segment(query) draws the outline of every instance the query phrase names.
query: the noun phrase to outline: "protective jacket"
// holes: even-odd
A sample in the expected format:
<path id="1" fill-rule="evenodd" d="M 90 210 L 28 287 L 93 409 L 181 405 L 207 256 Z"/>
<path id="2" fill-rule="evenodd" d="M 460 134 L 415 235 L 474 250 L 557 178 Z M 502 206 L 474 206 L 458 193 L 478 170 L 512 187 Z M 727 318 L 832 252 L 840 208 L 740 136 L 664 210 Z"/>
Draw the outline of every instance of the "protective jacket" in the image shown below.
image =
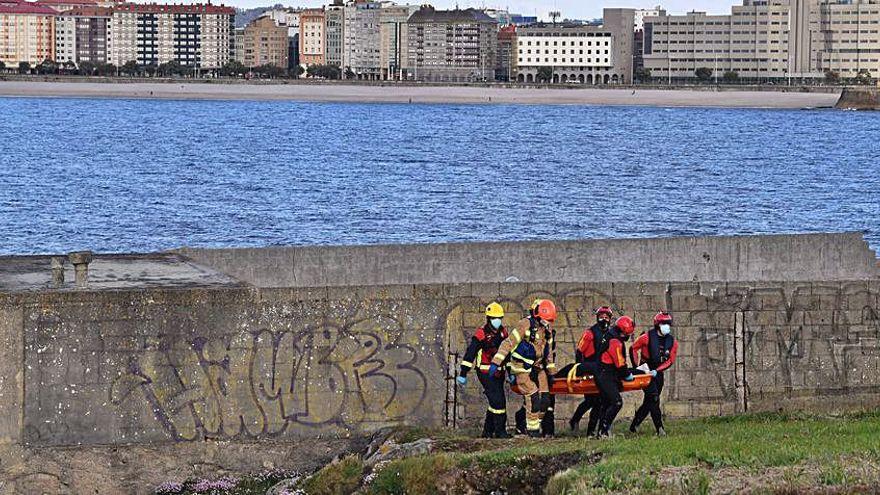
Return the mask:
<path id="1" fill-rule="evenodd" d="M 608 342 L 607 328 L 607 324 L 603 322 L 598 322 L 591 327 L 585 330 L 577 345 L 575 353 L 575 359 L 577 363 L 587 365 L 584 367 L 592 374 L 596 372 L 600 356 L 607 346 Z"/>
<path id="2" fill-rule="evenodd" d="M 662 336 L 656 328 L 653 328 L 638 337 L 630 349 L 630 355 L 633 365 L 636 366 L 642 362 L 646 362 L 651 369 L 660 372 L 664 371 L 674 364 L 677 355 L 678 343 L 672 334 Z"/>
<path id="3" fill-rule="evenodd" d="M 516 374 L 529 372 L 533 368 L 545 369 L 551 373 L 555 372 L 554 351 L 554 341 L 552 331 L 542 326 L 535 317 L 530 316 L 521 320 L 500 345 L 491 362 L 499 367 L 509 358 L 511 371 Z"/>
<path id="4" fill-rule="evenodd" d="M 460 364 L 460 376 L 465 376 L 471 369 L 476 367 L 480 373 L 487 374 L 493 358 L 498 350 L 500 345 L 509 336 L 507 331 L 503 326 L 496 330 L 488 323 L 481 327 L 477 328 L 469 343 L 468 347 Z"/>

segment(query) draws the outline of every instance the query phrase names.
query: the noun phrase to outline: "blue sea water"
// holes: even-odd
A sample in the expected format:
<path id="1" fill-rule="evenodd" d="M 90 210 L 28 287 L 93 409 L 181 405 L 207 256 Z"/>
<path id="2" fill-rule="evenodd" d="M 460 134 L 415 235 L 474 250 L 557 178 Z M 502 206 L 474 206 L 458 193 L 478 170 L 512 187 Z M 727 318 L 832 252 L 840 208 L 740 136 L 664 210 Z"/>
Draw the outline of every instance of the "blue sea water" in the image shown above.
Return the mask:
<path id="1" fill-rule="evenodd" d="M 154 251 L 183 246 L 243 246 L 591 238 L 840 231 L 863 231 L 874 249 L 880 249 L 880 114 L 832 111 L 561 106 L 473 105 L 339 104 L 284 102 L 54 99 L 0 98 L 0 253 L 41 253 L 88 249 L 106 252 Z"/>

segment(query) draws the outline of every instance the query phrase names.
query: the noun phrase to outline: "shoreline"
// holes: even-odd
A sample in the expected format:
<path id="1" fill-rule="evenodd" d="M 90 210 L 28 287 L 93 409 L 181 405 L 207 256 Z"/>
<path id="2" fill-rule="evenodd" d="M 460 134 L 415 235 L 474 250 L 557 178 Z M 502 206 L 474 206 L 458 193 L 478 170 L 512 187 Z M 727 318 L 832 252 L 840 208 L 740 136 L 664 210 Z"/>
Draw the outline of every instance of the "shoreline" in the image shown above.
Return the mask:
<path id="1" fill-rule="evenodd" d="M 816 108 L 833 108 L 839 97 L 839 92 L 768 91 L 724 89 L 588 88 L 520 88 L 481 86 L 390 85 L 334 84 L 225 84 L 194 82 L 71 82 L 18 81 L 0 81 L 0 97 L 129 99 L 226 100 L 287 101 L 313 102 L 447 104 L 519 104 L 542 105 L 628 106 L 719 108 L 807 109 Z"/>

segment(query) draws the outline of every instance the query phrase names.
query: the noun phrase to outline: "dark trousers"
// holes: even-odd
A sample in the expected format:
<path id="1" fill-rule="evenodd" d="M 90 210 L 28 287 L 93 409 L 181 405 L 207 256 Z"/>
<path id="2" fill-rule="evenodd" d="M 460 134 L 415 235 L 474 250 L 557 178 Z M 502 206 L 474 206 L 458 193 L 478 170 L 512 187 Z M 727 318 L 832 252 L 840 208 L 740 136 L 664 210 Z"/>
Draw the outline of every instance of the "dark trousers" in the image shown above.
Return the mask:
<path id="1" fill-rule="evenodd" d="M 603 367 L 596 378 L 596 384 L 600 391 L 600 396 L 604 409 L 599 428 L 599 434 L 608 434 L 617 415 L 621 409 L 623 404 L 620 392 L 620 382 L 617 375 L 617 371 L 609 367 Z"/>
<path id="2" fill-rule="evenodd" d="M 637 428 L 650 413 L 654 425 L 657 430 L 663 427 L 660 403 L 660 397 L 664 384 L 664 376 L 663 372 L 658 372 L 656 377 L 653 377 L 648 387 L 644 389 L 644 397 L 641 405 L 636 412 L 632 422 L 631 429 Z"/>
<path id="3" fill-rule="evenodd" d="M 576 409 L 571 419 L 571 423 L 577 425 L 588 410 L 590 412 L 588 420 L 587 434 L 592 434 L 595 430 L 601 417 L 602 411 L 602 405 L 601 396 L 591 395 L 585 395 L 582 401 Z"/>
<path id="4" fill-rule="evenodd" d="M 507 419 L 506 410 L 506 398 L 504 390 L 504 380 L 481 372 L 476 372 L 488 402 L 488 407 L 484 422 L 483 437 L 489 438 L 502 435 L 506 435 L 506 423 Z"/>

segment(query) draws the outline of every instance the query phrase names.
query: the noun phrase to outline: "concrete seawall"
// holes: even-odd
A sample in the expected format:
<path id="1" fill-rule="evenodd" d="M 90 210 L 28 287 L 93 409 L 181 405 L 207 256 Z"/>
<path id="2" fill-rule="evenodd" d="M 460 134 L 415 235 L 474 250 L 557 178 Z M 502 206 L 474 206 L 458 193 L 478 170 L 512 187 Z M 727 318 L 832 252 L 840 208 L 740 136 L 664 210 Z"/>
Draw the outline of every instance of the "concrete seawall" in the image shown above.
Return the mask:
<path id="1" fill-rule="evenodd" d="M 665 410 L 672 416 L 702 416 L 777 409 L 844 410 L 880 407 L 880 276 L 859 235 L 758 238 L 735 241 L 796 246 L 813 242 L 820 259 L 840 261 L 821 266 L 828 278 L 791 278 L 807 268 L 784 270 L 785 249 L 762 259 L 782 279 L 706 281 L 549 281 L 446 283 L 402 283 L 273 288 L 271 274 L 247 277 L 220 267 L 258 265 L 258 250 L 182 251 L 192 256 L 106 257 L 89 290 L 45 289 L 48 257 L 0 259 L 0 493 L 147 493 L 155 482 L 216 470 L 257 470 L 269 464 L 308 470 L 363 442 L 373 429 L 401 423 L 431 426 L 472 424 L 485 408 L 477 386 L 468 387 L 451 408 L 447 370 L 475 327 L 483 322 L 482 308 L 493 299 L 503 302 L 511 325 L 535 297 L 554 298 L 562 313 L 558 322 L 560 362 L 568 362 L 574 343 L 597 305 L 609 304 L 618 312 L 633 315 L 641 330 L 659 308 L 674 312 L 680 348 L 679 361 L 667 379 Z M 401 252 L 467 252 L 468 245 L 406 247 L 388 251 L 384 263 L 400 258 Z M 146 283 L 118 281 L 132 268 L 151 275 Z M 335 253 L 381 248 L 314 248 L 327 253 L 327 267 L 336 262 Z M 575 401 L 559 401 L 557 418 L 566 418 Z M 373 269 L 365 265 L 360 275 L 352 268 L 346 280 L 355 281 Z M 265 250 L 267 263 L 285 250 Z M 486 245 L 475 247 L 474 260 L 485 256 Z M 510 245 L 501 254 L 535 247 Z M 723 244 L 734 241 L 690 240 L 682 245 L 704 242 Z M 318 270 L 309 283 L 329 274 Z M 850 253 L 844 260 L 828 253 Z M 575 252 L 578 242 L 564 247 Z M 521 399 L 511 397 L 512 409 Z"/>

